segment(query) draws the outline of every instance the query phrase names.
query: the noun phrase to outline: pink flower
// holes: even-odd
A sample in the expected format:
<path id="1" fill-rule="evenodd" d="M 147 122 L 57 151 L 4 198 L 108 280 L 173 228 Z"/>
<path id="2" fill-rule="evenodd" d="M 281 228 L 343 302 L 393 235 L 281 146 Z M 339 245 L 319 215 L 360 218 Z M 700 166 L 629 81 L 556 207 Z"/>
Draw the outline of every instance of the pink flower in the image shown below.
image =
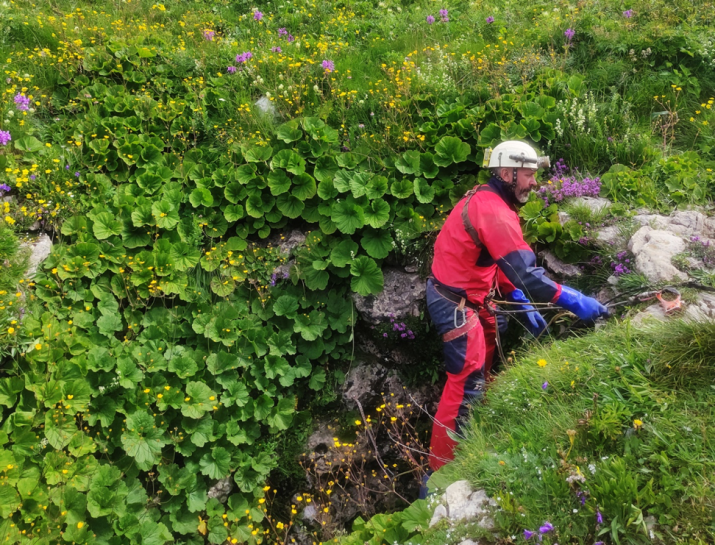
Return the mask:
<path id="1" fill-rule="evenodd" d="M 258 11 L 258 10 L 254 12 L 253 16 L 254 20 L 259 21 L 263 18 L 262 12 Z"/>
<path id="2" fill-rule="evenodd" d="M 426 22 L 430 25 L 432 25 L 435 21 L 435 17 L 431 15 L 428 15 L 426 18 Z"/>
<path id="3" fill-rule="evenodd" d="M 235 66 L 228 66 L 227 68 L 227 72 L 230 74 L 235 74 L 235 73 L 237 70 Z"/>
<path id="4" fill-rule="evenodd" d="M 211 30 L 204 30 L 203 32 L 203 36 L 205 40 L 209 41 L 213 41 L 215 34 L 215 32 Z"/>
<path id="5" fill-rule="evenodd" d="M 323 60 L 322 65 L 323 69 L 324 69 L 329 72 L 331 72 L 335 70 L 335 66 L 333 61 L 329 60 Z"/>

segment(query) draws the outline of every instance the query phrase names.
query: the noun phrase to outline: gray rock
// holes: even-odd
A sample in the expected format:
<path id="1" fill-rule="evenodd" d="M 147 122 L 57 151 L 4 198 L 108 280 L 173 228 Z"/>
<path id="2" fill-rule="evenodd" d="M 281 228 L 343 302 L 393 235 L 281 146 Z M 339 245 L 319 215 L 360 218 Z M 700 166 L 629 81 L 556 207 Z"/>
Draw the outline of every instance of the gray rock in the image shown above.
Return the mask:
<path id="1" fill-rule="evenodd" d="M 298 230 L 293 230 L 286 234 L 280 234 L 277 241 L 277 246 L 279 247 L 281 254 L 285 254 L 290 255 L 295 248 L 304 244 L 306 237 L 304 233 Z"/>
<path id="2" fill-rule="evenodd" d="M 26 275 L 31 278 L 35 275 L 40 264 L 50 255 L 52 248 L 52 242 L 50 238 L 47 234 L 43 233 L 37 239 L 22 243 L 20 247 L 25 247 L 30 249 L 29 265 Z"/>
<path id="3" fill-rule="evenodd" d="M 356 366 L 351 369 L 347 375 L 342 396 L 345 404 L 349 410 L 357 409 L 358 403 L 364 407 L 370 406 L 374 402 L 379 399 L 387 373 L 387 369 L 383 366 L 379 364 L 372 364 L 362 365 L 356 360 Z"/>
<path id="4" fill-rule="evenodd" d="M 277 112 L 275 104 L 267 97 L 263 96 L 254 103 L 261 113 L 275 119 L 277 116 Z"/>
<path id="5" fill-rule="evenodd" d="M 654 229 L 658 229 L 667 230 L 669 223 L 669 219 L 663 216 L 655 214 L 640 214 L 633 217 L 634 221 L 641 224 L 643 226 L 648 226 Z"/>
<path id="6" fill-rule="evenodd" d="M 614 245 L 618 243 L 620 238 L 620 234 L 618 226 L 612 225 L 603 228 L 598 231 L 596 236 L 596 240 L 600 243 L 610 245 Z"/>
<path id="7" fill-rule="evenodd" d="M 230 476 L 228 476 L 219 480 L 209 489 L 207 494 L 209 498 L 216 498 L 221 504 L 226 503 L 230 494 L 233 489 L 233 478 Z"/>
<path id="8" fill-rule="evenodd" d="M 380 294 L 364 297 L 357 294 L 353 295 L 356 307 L 363 318 L 370 323 L 375 324 L 386 321 L 393 317 L 397 319 L 403 319 L 410 316 L 419 316 L 421 303 L 425 298 L 426 287 L 425 282 L 416 273 L 409 273 L 396 269 L 385 269 L 384 274 L 384 289 Z"/>
<path id="9" fill-rule="evenodd" d="M 628 248 L 635 256 L 635 268 L 647 277 L 650 282 L 670 281 L 676 279 L 687 279 L 684 274 L 671 264 L 671 258 L 685 250 L 686 246 L 682 238 L 668 231 L 662 230 L 657 230 L 645 225 L 635 233 L 629 242 Z"/>
<path id="10" fill-rule="evenodd" d="M 563 225 L 568 222 L 571 218 L 569 214 L 566 212 L 559 210 L 558 213 L 558 218 L 561 225 Z"/>
<path id="11" fill-rule="evenodd" d="M 581 206 L 589 208 L 592 212 L 597 213 L 610 207 L 612 203 L 609 199 L 598 197 L 580 197 L 573 200 L 571 204 L 575 206 Z"/>
<path id="12" fill-rule="evenodd" d="M 691 235 L 702 233 L 704 229 L 706 216 L 700 212 L 694 211 L 677 211 L 670 216 L 669 223 L 669 230 L 678 234 L 685 236 L 693 236 Z"/>
<path id="13" fill-rule="evenodd" d="M 649 322 L 656 321 L 665 321 L 667 317 L 660 303 L 656 303 L 648 307 L 643 311 L 638 313 L 631 321 L 632 325 L 636 327 L 640 327 L 645 325 Z"/>
<path id="14" fill-rule="evenodd" d="M 539 252 L 539 256 L 542 260 L 547 270 L 563 278 L 571 278 L 581 276 L 582 272 L 577 266 L 565 263 L 548 250 Z"/>
<path id="15" fill-rule="evenodd" d="M 306 506 L 303 510 L 302 515 L 303 520 L 311 522 L 318 522 L 318 512 L 316 507 L 312 504 Z"/>
<path id="16" fill-rule="evenodd" d="M 478 542 L 476 542 L 471 539 L 467 539 L 463 541 L 458 545 L 480 545 L 480 543 Z"/>
<path id="17" fill-rule="evenodd" d="M 442 520 L 447 518 L 447 508 L 443 505 L 439 504 L 435 509 L 429 525 L 430 528 L 434 526 Z"/>

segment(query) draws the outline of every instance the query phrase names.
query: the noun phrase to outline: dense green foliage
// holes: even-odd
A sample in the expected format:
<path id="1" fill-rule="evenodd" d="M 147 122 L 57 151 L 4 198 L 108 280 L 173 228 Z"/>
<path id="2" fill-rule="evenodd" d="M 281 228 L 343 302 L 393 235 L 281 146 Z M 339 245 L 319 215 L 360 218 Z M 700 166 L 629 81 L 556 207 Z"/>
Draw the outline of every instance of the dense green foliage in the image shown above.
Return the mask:
<path id="1" fill-rule="evenodd" d="M 520 3 L 456 3 L 440 21 L 437 5 L 360 2 L 351 5 L 301 2 L 262 6 L 263 15 L 241 2 L 62 2 L 55 5 L 11 3 L 0 6 L 0 48 L 3 71 L 0 129 L 13 137 L 0 150 L 0 166 L 13 201 L 4 203 L 3 222 L 20 230 L 37 223 L 58 237 L 52 254 L 32 284 L 18 284 L 26 304 L 11 310 L 2 337 L 6 353 L 0 380 L 1 432 L 0 532 L 11 543 L 128 543 L 132 544 L 254 542 L 284 539 L 273 522 L 265 525 L 264 482 L 279 462 L 280 444 L 324 389 L 335 383 L 334 370 L 350 357 L 355 314 L 350 294 L 377 294 L 383 286 L 382 264 L 393 253 L 409 254 L 426 233 L 433 232 L 463 193 L 484 178 L 482 149 L 506 138 L 521 138 L 598 174 L 613 166 L 609 196 L 634 203 L 706 202 L 712 183 L 712 70 L 699 70 L 713 64 L 712 6 L 696 9 L 688 2 L 653 2 L 626 20 L 619 4 L 607 2 L 586 8 L 548 2 L 526 11 Z M 577 226 L 556 232 L 553 213 L 536 202 L 529 209 L 537 240 L 574 246 L 581 234 Z M 225 506 L 207 495 L 215 480 L 231 475 L 237 487 Z M 279 252 L 281 237 L 294 227 L 309 234 L 291 256 Z M 667 110 L 652 127 L 654 99 Z M 640 182 L 653 189 L 652 199 L 637 192 Z"/>

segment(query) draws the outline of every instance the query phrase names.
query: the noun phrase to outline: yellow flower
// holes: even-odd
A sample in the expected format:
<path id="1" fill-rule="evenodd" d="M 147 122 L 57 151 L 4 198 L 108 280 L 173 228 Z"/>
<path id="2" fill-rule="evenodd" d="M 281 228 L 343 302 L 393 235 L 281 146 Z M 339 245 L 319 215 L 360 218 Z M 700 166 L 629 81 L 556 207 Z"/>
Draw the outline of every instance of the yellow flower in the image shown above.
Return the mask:
<path id="1" fill-rule="evenodd" d="M 633 422 L 635 429 L 639 429 L 642 427 L 643 423 L 640 419 L 635 419 Z"/>
<path id="2" fill-rule="evenodd" d="M 547 361 L 543 359 L 539 359 L 537 362 L 537 365 L 540 367 L 544 367 L 547 365 Z"/>
<path id="3" fill-rule="evenodd" d="M 10 327 L 9 326 L 8 331 L 9 334 L 13 334 L 15 331 L 16 330 L 12 327 Z"/>
<path id="4" fill-rule="evenodd" d="M 36 350 L 40 350 L 42 347 L 42 345 L 40 344 L 36 344 L 35 347 Z"/>
<path id="5" fill-rule="evenodd" d="M 362 421 L 360 420 L 355 420 L 355 424 L 357 425 L 361 425 L 362 423 Z"/>
<path id="6" fill-rule="evenodd" d="M 78 522 L 77 524 L 77 528 L 80 529 L 84 526 L 84 522 Z"/>

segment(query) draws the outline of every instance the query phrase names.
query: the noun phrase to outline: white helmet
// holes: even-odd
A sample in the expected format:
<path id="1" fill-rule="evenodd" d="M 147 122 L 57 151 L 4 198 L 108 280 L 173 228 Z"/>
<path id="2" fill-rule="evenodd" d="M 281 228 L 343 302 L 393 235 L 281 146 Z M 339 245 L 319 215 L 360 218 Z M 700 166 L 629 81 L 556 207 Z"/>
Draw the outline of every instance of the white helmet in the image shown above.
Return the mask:
<path id="1" fill-rule="evenodd" d="M 539 157 L 534 149 L 530 145 L 520 141 L 511 140 L 500 143 L 493 149 L 489 148 L 485 150 L 483 167 L 491 169 L 504 167 L 511 168 L 527 168 L 535 170 L 550 166 L 549 156 Z"/>

